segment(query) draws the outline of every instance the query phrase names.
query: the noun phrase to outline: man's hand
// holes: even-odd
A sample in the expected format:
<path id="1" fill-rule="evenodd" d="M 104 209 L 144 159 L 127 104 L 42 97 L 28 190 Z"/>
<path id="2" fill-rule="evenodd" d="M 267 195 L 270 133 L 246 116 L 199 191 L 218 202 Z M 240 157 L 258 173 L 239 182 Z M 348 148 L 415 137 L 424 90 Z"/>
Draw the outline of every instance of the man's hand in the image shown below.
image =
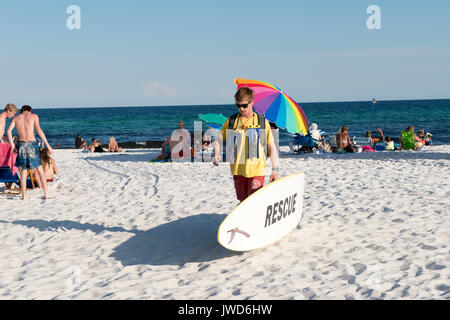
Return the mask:
<path id="1" fill-rule="evenodd" d="M 272 171 L 272 173 L 270 177 L 269 183 L 274 181 L 277 180 L 278 180 L 278 172 L 276 171 Z"/>
<path id="2" fill-rule="evenodd" d="M 49 154 L 53 154 L 54 153 L 54 149 L 52 147 L 48 146 Z"/>

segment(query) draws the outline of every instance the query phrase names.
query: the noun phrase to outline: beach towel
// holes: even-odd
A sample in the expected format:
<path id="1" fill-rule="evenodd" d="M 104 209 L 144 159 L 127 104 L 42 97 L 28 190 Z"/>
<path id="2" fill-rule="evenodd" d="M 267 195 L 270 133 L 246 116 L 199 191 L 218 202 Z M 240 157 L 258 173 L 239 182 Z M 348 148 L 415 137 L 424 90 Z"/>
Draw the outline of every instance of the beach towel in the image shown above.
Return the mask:
<path id="1" fill-rule="evenodd" d="M 361 147 L 363 150 L 363 152 L 375 152 L 375 150 L 374 150 L 369 146 L 361 146 Z"/>

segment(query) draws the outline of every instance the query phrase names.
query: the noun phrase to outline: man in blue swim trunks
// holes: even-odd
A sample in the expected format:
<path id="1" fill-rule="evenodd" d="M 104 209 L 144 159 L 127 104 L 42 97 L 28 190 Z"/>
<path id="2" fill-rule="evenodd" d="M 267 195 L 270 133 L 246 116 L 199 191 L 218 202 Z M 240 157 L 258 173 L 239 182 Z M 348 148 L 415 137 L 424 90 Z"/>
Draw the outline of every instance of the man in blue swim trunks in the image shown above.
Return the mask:
<path id="1" fill-rule="evenodd" d="M 26 181 L 28 173 L 28 170 L 37 169 L 43 187 L 45 200 L 49 198 L 45 174 L 43 170 L 40 155 L 40 151 L 39 146 L 35 138 L 35 130 L 42 140 L 48 148 L 50 154 L 54 152 L 49 144 L 44 133 L 39 124 L 39 117 L 35 114 L 32 113 L 32 108 L 27 105 L 22 107 L 20 115 L 13 118 L 7 131 L 8 138 L 12 152 L 14 152 L 15 146 L 12 135 L 12 131 L 16 126 L 19 137 L 19 144 L 17 152 L 18 153 L 15 165 L 21 169 L 20 184 L 21 182 L 22 199 L 26 200 Z"/>

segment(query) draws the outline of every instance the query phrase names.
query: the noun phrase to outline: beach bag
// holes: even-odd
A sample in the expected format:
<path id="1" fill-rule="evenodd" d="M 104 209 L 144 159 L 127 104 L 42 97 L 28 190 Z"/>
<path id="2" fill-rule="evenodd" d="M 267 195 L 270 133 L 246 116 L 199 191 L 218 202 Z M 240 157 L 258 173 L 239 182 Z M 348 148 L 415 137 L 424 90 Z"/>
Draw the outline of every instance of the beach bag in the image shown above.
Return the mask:
<path id="1" fill-rule="evenodd" d="M 403 147 L 403 149 L 408 150 L 414 150 L 415 146 L 414 135 L 413 131 L 402 131 L 401 134 L 401 139 Z"/>

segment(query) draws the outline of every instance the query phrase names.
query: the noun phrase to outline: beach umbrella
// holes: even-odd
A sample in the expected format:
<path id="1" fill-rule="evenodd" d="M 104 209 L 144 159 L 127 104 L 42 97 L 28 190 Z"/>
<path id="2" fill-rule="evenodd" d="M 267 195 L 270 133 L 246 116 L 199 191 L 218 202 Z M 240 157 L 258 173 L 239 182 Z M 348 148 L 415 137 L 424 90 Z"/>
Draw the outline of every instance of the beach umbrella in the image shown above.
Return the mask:
<path id="1" fill-rule="evenodd" d="M 200 119 L 207 123 L 207 125 L 215 129 L 220 130 L 220 129 L 223 125 L 227 119 L 227 117 L 221 114 L 215 114 L 211 113 L 209 114 L 202 114 L 198 116 L 199 118 Z"/>
<path id="2" fill-rule="evenodd" d="M 238 88 L 245 87 L 251 88 L 254 92 L 254 111 L 265 115 L 265 118 L 269 121 L 276 123 L 277 126 L 286 130 L 291 133 L 297 133 L 306 134 L 309 129 L 308 125 L 308 121 L 305 114 L 299 105 L 282 90 L 275 86 L 262 81 L 241 79 L 239 78 L 234 80 L 234 83 L 237 84 Z"/>

